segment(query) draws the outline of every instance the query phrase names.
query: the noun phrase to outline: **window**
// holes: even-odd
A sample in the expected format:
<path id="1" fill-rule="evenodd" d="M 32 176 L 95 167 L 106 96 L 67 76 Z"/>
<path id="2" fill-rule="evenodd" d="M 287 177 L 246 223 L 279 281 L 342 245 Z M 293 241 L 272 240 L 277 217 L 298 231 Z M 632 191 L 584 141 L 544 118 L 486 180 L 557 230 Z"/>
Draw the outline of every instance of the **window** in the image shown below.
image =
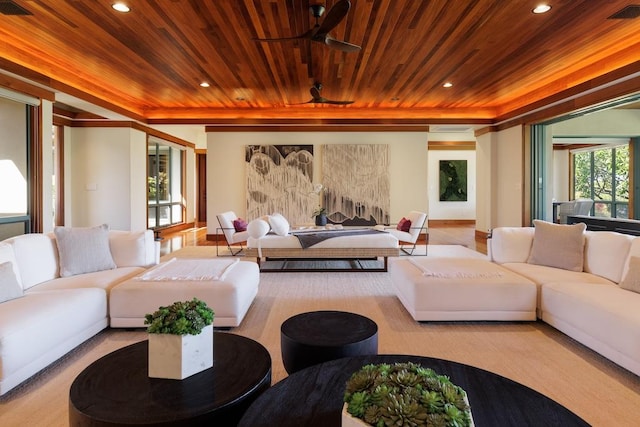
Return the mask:
<path id="1" fill-rule="evenodd" d="M 629 218 L 629 166 L 630 162 L 628 145 L 621 145 L 613 147 L 609 146 L 583 150 L 572 151 L 573 165 L 573 186 L 574 198 L 590 198 L 594 200 L 594 215 L 601 217 Z"/>
<path id="2" fill-rule="evenodd" d="M 184 159 L 183 150 L 153 138 L 148 145 L 148 172 L 147 176 L 148 192 L 148 228 L 154 228 L 176 224 L 183 222 L 185 206 L 183 202 L 183 165 Z"/>

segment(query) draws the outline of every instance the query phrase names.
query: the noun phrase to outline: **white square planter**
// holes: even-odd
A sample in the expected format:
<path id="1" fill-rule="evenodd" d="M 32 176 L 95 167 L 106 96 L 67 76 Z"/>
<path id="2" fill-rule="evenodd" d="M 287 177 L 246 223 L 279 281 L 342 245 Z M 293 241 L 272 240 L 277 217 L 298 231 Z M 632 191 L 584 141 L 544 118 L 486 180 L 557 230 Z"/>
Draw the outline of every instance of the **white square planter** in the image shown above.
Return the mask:
<path id="1" fill-rule="evenodd" d="M 213 326 L 208 324 L 199 335 L 149 334 L 149 363 L 148 376 L 154 378 L 177 379 L 183 379 L 209 368 L 213 367 Z"/>

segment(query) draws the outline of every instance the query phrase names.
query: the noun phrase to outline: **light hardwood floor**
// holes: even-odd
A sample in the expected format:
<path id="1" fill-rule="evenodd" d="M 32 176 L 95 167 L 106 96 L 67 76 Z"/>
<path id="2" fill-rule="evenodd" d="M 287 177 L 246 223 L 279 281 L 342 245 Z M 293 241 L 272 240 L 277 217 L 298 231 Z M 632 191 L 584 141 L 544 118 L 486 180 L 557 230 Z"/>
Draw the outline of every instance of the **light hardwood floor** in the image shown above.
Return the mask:
<path id="1" fill-rule="evenodd" d="M 486 254 L 487 250 L 486 239 L 476 238 L 475 228 L 474 225 L 465 225 L 429 226 L 429 245 L 462 245 L 482 253 Z M 161 255 L 165 255 L 169 253 L 188 246 L 214 246 L 215 242 L 206 240 L 207 231 L 206 227 L 197 227 L 175 232 L 163 234 L 161 245 Z"/>

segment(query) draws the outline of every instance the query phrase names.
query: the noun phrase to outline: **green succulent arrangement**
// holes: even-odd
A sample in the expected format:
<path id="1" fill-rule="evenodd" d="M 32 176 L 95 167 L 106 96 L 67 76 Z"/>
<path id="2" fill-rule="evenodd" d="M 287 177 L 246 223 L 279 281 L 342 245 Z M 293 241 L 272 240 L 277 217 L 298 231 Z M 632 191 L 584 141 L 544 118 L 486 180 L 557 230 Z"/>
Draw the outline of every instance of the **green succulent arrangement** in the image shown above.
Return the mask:
<path id="1" fill-rule="evenodd" d="M 160 307 L 157 311 L 152 314 L 146 314 L 144 324 L 148 326 L 147 331 L 154 334 L 195 335 L 200 334 L 203 328 L 213 323 L 214 315 L 214 311 L 208 307 L 206 303 L 194 297 L 192 301 L 177 302 L 165 307 Z"/>
<path id="2" fill-rule="evenodd" d="M 392 364 L 372 364 L 366 365 L 352 375 L 347 382 L 344 398 L 348 413 L 373 426 L 380 427 L 392 426 L 405 427 L 423 426 L 466 427 L 473 425 L 465 390 L 452 383 L 447 376 L 437 374 L 433 370 L 414 363 L 407 362 Z"/>

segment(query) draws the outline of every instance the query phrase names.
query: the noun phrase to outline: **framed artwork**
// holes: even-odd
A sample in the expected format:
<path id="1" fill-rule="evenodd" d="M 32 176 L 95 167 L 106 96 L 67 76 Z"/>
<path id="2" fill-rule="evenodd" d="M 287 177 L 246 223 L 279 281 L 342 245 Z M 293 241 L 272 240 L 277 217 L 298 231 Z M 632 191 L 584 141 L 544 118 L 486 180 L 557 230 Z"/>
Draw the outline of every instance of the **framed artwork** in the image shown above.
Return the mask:
<path id="1" fill-rule="evenodd" d="M 390 195 L 389 148 L 387 144 L 373 145 L 359 144 L 361 145 L 323 145 L 323 178 L 322 183 L 325 187 L 322 197 L 322 202 L 330 222 L 344 225 L 353 225 L 360 226 L 390 223 Z"/>
<path id="2" fill-rule="evenodd" d="M 442 201 L 452 202 L 457 201 L 467 201 L 467 160 L 439 160 L 439 200 Z"/>
<path id="3" fill-rule="evenodd" d="M 313 193 L 313 145 L 247 145 L 245 149 L 247 219 L 249 220 L 279 212 L 292 224 L 302 224 L 312 222 L 311 215 L 318 205 L 318 195 Z"/>

